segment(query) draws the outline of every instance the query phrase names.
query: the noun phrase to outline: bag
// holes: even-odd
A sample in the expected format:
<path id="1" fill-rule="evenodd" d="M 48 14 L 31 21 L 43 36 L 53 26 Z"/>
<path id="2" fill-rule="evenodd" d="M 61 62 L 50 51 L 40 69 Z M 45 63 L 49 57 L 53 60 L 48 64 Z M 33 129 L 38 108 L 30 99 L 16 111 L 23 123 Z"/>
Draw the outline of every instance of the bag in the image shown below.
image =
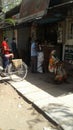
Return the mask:
<path id="1" fill-rule="evenodd" d="M 13 59 L 12 62 L 15 67 L 16 68 L 17 68 L 22 65 L 22 59 Z"/>

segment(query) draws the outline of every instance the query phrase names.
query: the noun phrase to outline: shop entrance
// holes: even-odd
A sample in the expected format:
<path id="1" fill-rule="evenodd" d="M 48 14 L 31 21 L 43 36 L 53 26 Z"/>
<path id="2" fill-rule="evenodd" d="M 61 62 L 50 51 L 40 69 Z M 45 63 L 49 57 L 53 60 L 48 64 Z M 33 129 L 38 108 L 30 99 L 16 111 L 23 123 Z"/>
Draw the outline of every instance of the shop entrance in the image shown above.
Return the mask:
<path id="1" fill-rule="evenodd" d="M 44 56 L 45 60 L 44 58 L 45 66 L 45 71 L 48 71 L 49 58 L 50 52 L 54 49 L 56 49 L 57 53 L 58 56 L 61 61 L 62 57 L 62 44 L 58 44 L 57 41 L 57 30 L 58 26 L 56 22 L 55 24 L 43 24 L 45 25 L 41 24 L 43 25 L 38 25 L 37 33 L 37 37 L 43 46 Z"/>

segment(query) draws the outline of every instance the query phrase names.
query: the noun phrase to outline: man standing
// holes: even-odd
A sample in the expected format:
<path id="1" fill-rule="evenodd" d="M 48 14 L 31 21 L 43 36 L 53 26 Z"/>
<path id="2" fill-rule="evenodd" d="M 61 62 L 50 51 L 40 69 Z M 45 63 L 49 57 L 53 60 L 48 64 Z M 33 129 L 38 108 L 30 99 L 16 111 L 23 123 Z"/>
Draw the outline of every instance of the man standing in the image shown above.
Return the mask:
<path id="1" fill-rule="evenodd" d="M 32 73 L 36 73 L 37 71 L 37 41 L 32 41 L 31 44 L 31 71 Z"/>
<path id="2" fill-rule="evenodd" d="M 11 46 L 13 54 L 14 54 L 14 57 L 15 59 L 18 58 L 18 51 L 16 45 L 16 38 L 14 37 L 13 36 Z"/>
<path id="3" fill-rule="evenodd" d="M 4 70 L 9 63 L 9 58 L 14 56 L 13 55 L 11 52 L 11 50 L 8 45 L 8 38 L 4 37 L 4 39 L 1 45 L 2 51 L 2 56 L 3 64 L 3 68 Z"/>

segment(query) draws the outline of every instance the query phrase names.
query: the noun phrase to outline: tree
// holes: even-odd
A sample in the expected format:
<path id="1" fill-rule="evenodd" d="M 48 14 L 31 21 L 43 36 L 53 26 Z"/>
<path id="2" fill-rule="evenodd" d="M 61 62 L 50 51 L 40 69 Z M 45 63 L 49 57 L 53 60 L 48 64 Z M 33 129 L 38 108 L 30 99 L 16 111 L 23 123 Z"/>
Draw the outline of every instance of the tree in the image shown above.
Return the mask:
<path id="1" fill-rule="evenodd" d="M 20 4 L 22 0 L 1 0 L 1 4 L 3 8 L 2 9 L 3 12 L 6 12 L 10 10 Z"/>

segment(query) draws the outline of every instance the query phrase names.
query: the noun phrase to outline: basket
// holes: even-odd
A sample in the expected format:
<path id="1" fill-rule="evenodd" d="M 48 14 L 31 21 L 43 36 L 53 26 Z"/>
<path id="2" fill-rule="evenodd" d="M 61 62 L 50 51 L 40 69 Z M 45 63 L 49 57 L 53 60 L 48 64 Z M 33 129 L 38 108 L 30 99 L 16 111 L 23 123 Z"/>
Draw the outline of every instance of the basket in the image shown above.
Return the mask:
<path id="1" fill-rule="evenodd" d="M 13 59 L 12 61 L 13 65 L 17 68 L 21 65 L 22 65 L 22 59 Z"/>

